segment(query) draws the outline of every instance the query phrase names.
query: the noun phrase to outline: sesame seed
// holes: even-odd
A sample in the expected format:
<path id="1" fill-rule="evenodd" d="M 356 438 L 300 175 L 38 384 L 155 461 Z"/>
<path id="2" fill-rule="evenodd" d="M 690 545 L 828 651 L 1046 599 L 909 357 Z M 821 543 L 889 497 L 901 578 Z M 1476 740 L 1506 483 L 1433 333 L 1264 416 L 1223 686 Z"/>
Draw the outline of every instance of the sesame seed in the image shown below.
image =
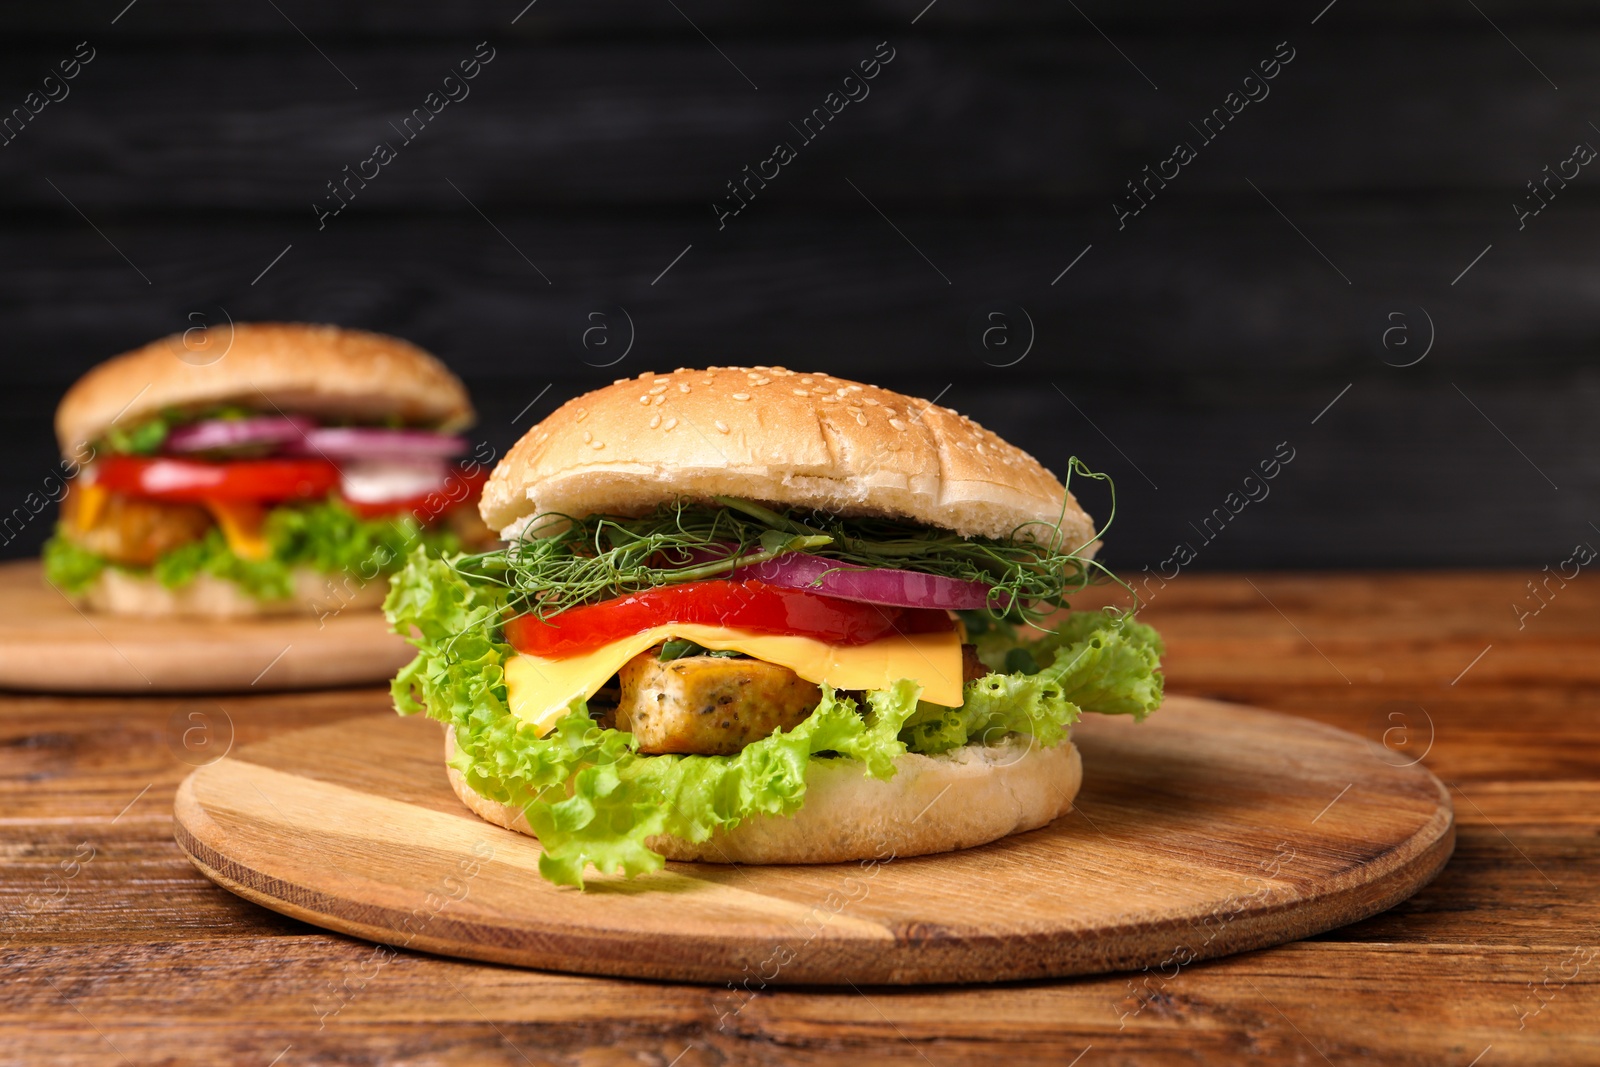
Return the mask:
<path id="1" fill-rule="evenodd" d="M 665 401 L 665 396 L 661 394 L 653 396 L 652 403 L 657 406 L 661 405 Z"/>
<path id="2" fill-rule="evenodd" d="M 885 407 L 885 413 L 891 417 L 895 417 L 898 413 L 894 408 L 890 407 Z"/>
<path id="3" fill-rule="evenodd" d="M 748 401 L 750 398 L 750 394 L 746 393 L 733 393 L 733 399 L 739 401 Z"/>
<path id="4" fill-rule="evenodd" d="M 890 425 L 897 431 L 904 431 L 906 428 L 906 423 L 897 418 L 891 418 L 889 421 Z"/>
<path id="5" fill-rule="evenodd" d="M 801 383 L 805 385 L 813 384 L 814 379 L 809 376 L 805 376 L 800 379 Z"/>
<path id="6" fill-rule="evenodd" d="M 588 413 L 586 408 L 578 408 L 576 415 L 576 421 L 580 422 L 584 420 Z"/>
<path id="7" fill-rule="evenodd" d="M 854 413 L 856 420 L 860 426 L 866 426 L 868 422 L 867 418 L 864 413 L 858 411 Z"/>
<path id="8" fill-rule="evenodd" d="M 793 395 L 801 397 L 806 397 L 809 395 L 806 390 L 797 388 L 792 390 Z"/>
<path id="9" fill-rule="evenodd" d="M 603 442 L 595 441 L 591 443 L 591 447 L 597 450 L 602 449 L 606 446 Z"/>
<path id="10" fill-rule="evenodd" d="M 679 420 L 675 417 L 671 417 L 665 422 L 664 427 L 667 431 L 673 429 L 677 424 Z"/>
<path id="11" fill-rule="evenodd" d="M 653 415 L 648 426 L 653 429 L 658 427 L 662 421 L 659 413 Z"/>
<path id="12" fill-rule="evenodd" d="M 664 384 L 655 384 L 649 391 L 650 395 L 655 395 L 666 392 L 667 386 Z"/>
<path id="13" fill-rule="evenodd" d="M 593 436 L 592 432 L 586 430 L 583 435 L 583 439 L 585 443 L 589 443 L 593 441 Z"/>
<path id="14" fill-rule="evenodd" d="M 647 394 L 639 396 L 640 403 L 647 405 L 651 402 L 651 397 Z"/>
<path id="15" fill-rule="evenodd" d="M 878 406 L 879 402 L 873 397 L 863 397 L 863 403 L 868 406 Z"/>
<path id="16" fill-rule="evenodd" d="M 679 383 L 678 388 L 681 393 L 687 394 L 691 392 L 691 386 L 686 383 Z"/>
<path id="17" fill-rule="evenodd" d="M 714 423 L 716 429 L 725 434 L 730 432 L 729 426 L 724 422 L 720 420 L 716 420 Z"/>

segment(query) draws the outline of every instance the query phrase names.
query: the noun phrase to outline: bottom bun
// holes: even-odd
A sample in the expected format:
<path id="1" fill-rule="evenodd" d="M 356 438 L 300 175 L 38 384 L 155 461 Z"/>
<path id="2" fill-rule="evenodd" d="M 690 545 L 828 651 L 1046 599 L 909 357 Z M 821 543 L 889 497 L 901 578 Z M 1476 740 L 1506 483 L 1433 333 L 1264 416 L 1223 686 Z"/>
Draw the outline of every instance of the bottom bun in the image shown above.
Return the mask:
<path id="1" fill-rule="evenodd" d="M 380 608 L 389 587 L 386 580 L 378 579 L 358 585 L 354 580 L 345 581 L 341 589 L 330 576 L 301 566 L 292 570 L 294 593 L 289 599 L 259 600 L 232 582 L 205 573 L 176 588 L 167 588 L 153 577 L 137 575 L 109 567 L 84 592 L 71 598 L 77 606 L 108 615 L 147 617 L 243 618 L 247 617 L 337 614 L 346 609 L 365 611 Z"/>
<path id="2" fill-rule="evenodd" d="M 971 847 L 1046 825 L 1069 810 L 1082 781 L 1081 758 L 1069 740 L 1050 748 L 1040 748 L 1029 738 L 1016 738 L 997 746 L 970 745 L 936 757 L 907 753 L 896 761 L 896 775 L 886 781 L 868 777 L 859 761 L 843 758 L 815 760 L 809 769 L 803 806 L 792 816 L 759 815 L 696 845 L 668 835 L 651 838 L 648 845 L 668 859 L 745 864 L 833 863 L 876 858 L 916 856 Z M 451 786 L 466 806 L 486 821 L 529 835 L 532 831 L 520 810 L 486 798 L 473 791 L 459 771 L 447 766 Z M 446 729 L 446 758 L 455 753 L 454 730 Z"/>

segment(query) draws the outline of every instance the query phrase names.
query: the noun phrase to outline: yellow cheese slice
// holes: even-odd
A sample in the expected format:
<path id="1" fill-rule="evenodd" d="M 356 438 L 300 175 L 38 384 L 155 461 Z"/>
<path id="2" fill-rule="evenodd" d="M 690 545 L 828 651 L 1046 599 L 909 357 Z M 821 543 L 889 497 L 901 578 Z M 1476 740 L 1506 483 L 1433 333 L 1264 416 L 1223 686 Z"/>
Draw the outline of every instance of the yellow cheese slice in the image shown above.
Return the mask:
<path id="1" fill-rule="evenodd" d="M 204 504 L 216 520 L 231 551 L 242 559 L 260 561 L 271 557 L 271 547 L 262 535 L 261 530 L 266 511 L 258 504 L 215 501 L 208 501 Z"/>
<path id="2" fill-rule="evenodd" d="M 75 526 L 79 532 L 86 532 L 94 527 L 104 509 L 109 493 L 105 488 L 93 482 L 81 481 L 73 490 L 81 494 L 75 517 Z"/>
<path id="3" fill-rule="evenodd" d="M 709 649 L 737 651 L 788 668 L 805 680 L 839 689 L 864 690 L 886 689 L 901 679 L 912 679 L 922 686 L 921 700 L 953 708 L 963 703 L 963 672 L 960 634 L 955 631 L 890 636 L 862 645 L 838 646 L 805 637 L 759 634 L 716 625 L 682 623 L 662 625 L 575 657 L 554 659 L 527 654 L 514 654 L 504 667 L 510 710 L 544 736 L 565 715 L 572 700 L 589 698 L 629 660 L 669 637 L 682 637 Z"/>

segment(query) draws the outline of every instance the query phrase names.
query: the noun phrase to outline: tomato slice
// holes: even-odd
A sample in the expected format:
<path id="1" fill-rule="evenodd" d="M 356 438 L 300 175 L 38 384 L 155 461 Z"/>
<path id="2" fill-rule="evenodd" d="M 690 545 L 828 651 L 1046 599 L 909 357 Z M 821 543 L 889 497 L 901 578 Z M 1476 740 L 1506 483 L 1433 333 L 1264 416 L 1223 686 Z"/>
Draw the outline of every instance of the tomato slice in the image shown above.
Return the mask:
<path id="1" fill-rule="evenodd" d="M 543 620 L 529 613 L 505 622 L 506 640 L 519 651 L 554 659 L 580 654 L 669 622 L 722 625 L 759 633 L 803 636 L 838 645 L 866 644 L 894 633 L 924 633 L 953 629 L 954 623 L 943 610 L 872 605 L 768 584 L 757 580 L 709 580 L 664 586 L 591 605 L 572 608 Z"/>
<path id="2" fill-rule="evenodd" d="M 382 501 L 354 501 L 341 494 L 341 502 L 362 519 L 409 513 L 425 524 L 436 521 L 453 508 L 470 504 L 476 500 L 488 478 L 488 473 L 480 465 L 471 470 L 459 469 L 451 472 L 445 484 L 433 491 L 408 497 Z"/>
<path id="3" fill-rule="evenodd" d="M 189 503 L 213 501 L 270 503 L 294 499 L 321 498 L 335 489 L 339 482 L 339 472 L 332 462 L 321 459 L 261 459 L 214 462 L 192 459 L 114 455 L 101 460 L 93 467 L 95 483 L 112 491 L 162 501 Z"/>

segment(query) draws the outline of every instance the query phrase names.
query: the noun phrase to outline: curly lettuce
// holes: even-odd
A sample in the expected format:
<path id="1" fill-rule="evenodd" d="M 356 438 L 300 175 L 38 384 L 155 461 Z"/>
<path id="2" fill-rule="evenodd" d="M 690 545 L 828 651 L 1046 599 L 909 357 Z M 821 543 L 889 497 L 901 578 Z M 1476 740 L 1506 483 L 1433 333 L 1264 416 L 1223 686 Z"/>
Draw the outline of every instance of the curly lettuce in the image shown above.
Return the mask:
<path id="1" fill-rule="evenodd" d="M 790 815 L 803 805 L 808 769 L 816 759 L 850 758 L 861 762 L 864 773 L 885 781 L 895 774 L 895 760 L 908 751 L 935 753 L 1010 733 L 1029 734 L 1048 746 L 1062 740 L 1083 709 L 1145 715 L 1161 701 L 1160 642 L 1148 625 L 1087 614 L 1029 647 L 1032 655 L 1050 657 L 1050 666 L 1032 673 L 993 673 L 968 685 L 962 709 L 948 709 L 918 701 L 920 687 L 908 680 L 863 695 L 864 705 L 826 686 L 814 712 L 792 730 L 780 730 L 730 756 L 641 755 L 631 734 L 597 726 L 580 699 L 544 738 L 509 711 L 503 664 L 513 652 L 500 633 L 512 591 L 489 580 L 462 576 L 451 561 L 415 551 L 393 580 L 384 608 L 391 626 L 419 651 L 391 683 L 395 707 L 401 715 L 424 713 L 452 728 L 455 744 L 454 767 L 477 793 L 522 811 L 541 843 L 540 874 L 554 883 L 582 887 L 585 867 L 631 877 L 661 868 L 664 861 L 646 842 L 661 833 L 698 843 L 755 815 Z"/>
<path id="2" fill-rule="evenodd" d="M 1164 647 L 1154 629 L 1125 616 L 1078 612 L 1038 640 L 1004 647 L 1004 641 L 980 644 L 987 665 L 998 663 L 1013 670 L 996 670 L 968 684 L 962 707 L 953 709 L 923 704 L 904 727 L 910 750 L 930 754 L 948 751 L 972 742 L 987 743 L 1013 733 L 1030 735 L 1047 747 L 1063 740 L 1083 709 L 1107 714 L 1130 714 L 1141 720 L 1161 703 L 1164 679 L 1159 670 Z"/>
<path id="3" fill-rule="evenodd" d="M 212 527 L 204 536 L 165 553 L 148 568 L 122 567 L 75 543 L 59 530 L 45 545 L 42 554 L 46 580 L 71 595 L 83 592 L 109 567 L 152 576 L 168 589 L 180 588 L 203 574 L 230 581 L 258 600 L 282 600 L 294 596 L 293 570 L 303 566 L 327 575 L 352 574 L 366 580 L 395 572 L 416 545 L 436 554 L 457 551 L 458 539 L 450 532 L 423 528 L 411 514 L 379 519 L 362 519 L 334 499 L 319 502 L 280 506 L 268 511 L 261 530 L 271 552 L 264 560 L 247 560 L 232 551 L 219 529 Z"/>

